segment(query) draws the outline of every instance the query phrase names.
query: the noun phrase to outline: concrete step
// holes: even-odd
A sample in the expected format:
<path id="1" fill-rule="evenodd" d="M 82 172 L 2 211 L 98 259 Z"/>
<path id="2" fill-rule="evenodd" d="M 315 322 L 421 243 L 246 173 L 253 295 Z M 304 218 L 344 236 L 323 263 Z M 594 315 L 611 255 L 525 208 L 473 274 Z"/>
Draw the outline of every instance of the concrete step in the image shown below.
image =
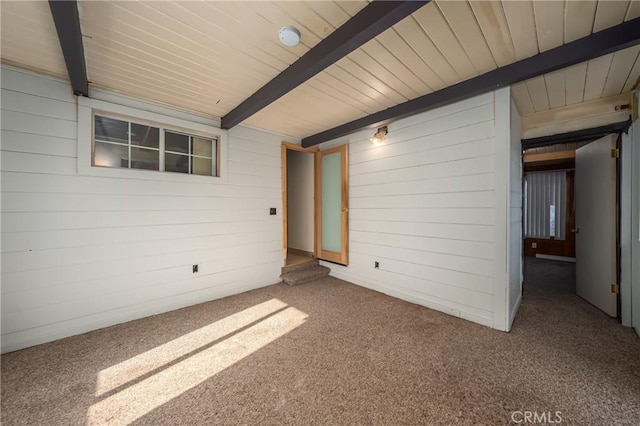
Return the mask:
<path id="1" fill-rule="evenodd" d="M 285 266 L 281 268 L 281 272 L 283 275 L 287 273 L 319 265 L 319 260 L 316 258 L 312 258 L 310 257 L 306 262 L 293 265 L 289 266 Z"/>
<path id="2" fill-rule="evenodd" d="M 326 267 L 318 265 L 316 261 L 315 265 L 308 266 L 304 268 L 299 268 L 282 274 L 281 277 L 284 282 L 289 285 L 297 285 L 305 283 L 319 279 L 329 275 L 330 269 Z"/>

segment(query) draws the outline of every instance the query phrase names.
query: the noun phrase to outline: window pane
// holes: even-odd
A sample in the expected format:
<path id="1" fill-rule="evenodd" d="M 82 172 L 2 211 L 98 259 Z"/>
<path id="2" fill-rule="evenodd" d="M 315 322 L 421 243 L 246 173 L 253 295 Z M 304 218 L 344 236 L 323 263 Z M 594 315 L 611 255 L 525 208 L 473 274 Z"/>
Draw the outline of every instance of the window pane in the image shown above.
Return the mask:
<path id="1" fill-rule="evenodd" d="M 184 153 L 188 153 L 189 147 L 189 136 L 173 132 L 165 131 L 165 151 L 171 151 Z"/>
<path id="2" fill-rule="evenodd" d="M 206 139 L 197 137 L 193 137 L 193 150 L 192 154 L 195 155 L 207 157 L 212 158 L 212 142 L 210 139 Z"/>
<path id="3" fill-rule="evenodd" d="M 183 155 L 167 153 L 165 155 L 165 170 L 171 172 L 189 173 L 188 162 L 188 155 Z"/>
<path id="4" fill-rule="evenodd" d="M 196 157 L 192 157 L 192 173 L 198 175 L 212 176 L 212 160 L 203 158 Z"/>
<path id="5" fill-rule="evenodd" d="M 131 126 L 131 141 L 132 145 L 136 145 L 159 149 L 159 129 L 154 127 L 132 123 Z"/>
<path id="6" fill-rule="evenodd" d="M 132 147 L 131 150 L 131 168 L 140 169 L 155 170 L 159 170 L 159 151 L 144 148 Z"/>
<path id="7" fill-rule="evenodd" d="M 100 116 L 95 116 L 94 124 L 95 138 L 97 140 L 110 141 L 128 144 L 128 122 Z"/>
<path id="8" fill-rule="evenodd" d="M 95 145 L 94 165 L 102 167 L 114 167 L 116 168 L 121 167 L 128 168 L 128 146 L 118 145 L 106 143 L 96 142 Z"/>

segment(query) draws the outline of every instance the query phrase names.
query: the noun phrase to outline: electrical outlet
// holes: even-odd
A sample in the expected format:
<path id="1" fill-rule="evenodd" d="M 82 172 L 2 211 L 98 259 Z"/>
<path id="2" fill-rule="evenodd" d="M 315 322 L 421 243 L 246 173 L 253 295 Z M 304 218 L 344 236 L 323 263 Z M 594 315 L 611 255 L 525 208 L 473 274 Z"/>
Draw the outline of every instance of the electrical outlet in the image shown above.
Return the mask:
<path id="1" fill-rule="evenodd" d="M 535 249 L 537 248 L 537 244 L 536 242 L 532 242 L 532 248 Z"/>
<path id="2" fill-rule="evenodd" d="M 374 266 L 376 269 L 379 269 L 379 262 L 377 261 L 375 261 Z"/>
<path id="3" fill-rule="evenodd" d="M 270 215 L 276 215 L 276 208 L 270 208 Z"/>
<path id="4" fill-rule="evenodd" d="M 194 264 L 192 267 L 192 271 L 193 273 L 197 273 L 198 271 L 198 264 Z"/>

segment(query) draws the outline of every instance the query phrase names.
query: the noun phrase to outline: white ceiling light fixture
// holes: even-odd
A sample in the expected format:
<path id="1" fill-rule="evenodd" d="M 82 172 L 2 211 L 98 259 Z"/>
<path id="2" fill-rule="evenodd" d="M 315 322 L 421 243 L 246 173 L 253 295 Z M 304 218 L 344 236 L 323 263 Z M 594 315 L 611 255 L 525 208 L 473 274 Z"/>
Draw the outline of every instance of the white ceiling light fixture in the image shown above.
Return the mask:
<path id="1" fill-rule="evenodd" d="M 288 26 L 280 29 L 279 32 L 279 38 L 281 42 L 285 45 L 290 47 L 295 46 L 299 43 L 301 36 L 299 30 L 292 26 Z"/>

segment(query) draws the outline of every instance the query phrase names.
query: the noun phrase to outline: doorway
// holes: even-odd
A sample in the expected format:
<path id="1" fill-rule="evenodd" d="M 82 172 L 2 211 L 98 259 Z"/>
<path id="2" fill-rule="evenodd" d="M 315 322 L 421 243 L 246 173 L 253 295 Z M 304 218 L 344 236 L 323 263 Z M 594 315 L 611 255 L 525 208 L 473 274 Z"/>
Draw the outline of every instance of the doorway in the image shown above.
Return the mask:
<path id="1" fill-rule="evenodd" d="M 285 262 L 285 266 L 294 266 L 316 258 L 315 245 L 315 153 L 318 149 L 305 149 L 298 145 L 282 142 L 283 209 L 283 255 Z"/>
<path id="2" fill-rule="evenodd" d="M 611 134 L 592 141 L 561 143 L 548 146 L 525 149 L 524 158 L 525 166 L 523 224 L 524 236 L 525 272 L 524 288 L 526 296 L 528 286 L 540 287 L 539 277 L 544 276 L 547 283 L 555 283 L 555 291 L 569 290 L 613 318 L 620 318 L 619 281 L 619 183 L 618 135 Z M 573 282 L 563 282 L 560 276 L 564 279 Z"/>
<path id="3" fill-rule="evenodd" d="M 282 142 L 283 231 L 283 256 L 287 267 L 318 259 L 347 266 L 348 257 L 348 162 L 346 145 L 329 148 L 321 151 L 316 148 L 304 148 L 298 145 Z"/>

